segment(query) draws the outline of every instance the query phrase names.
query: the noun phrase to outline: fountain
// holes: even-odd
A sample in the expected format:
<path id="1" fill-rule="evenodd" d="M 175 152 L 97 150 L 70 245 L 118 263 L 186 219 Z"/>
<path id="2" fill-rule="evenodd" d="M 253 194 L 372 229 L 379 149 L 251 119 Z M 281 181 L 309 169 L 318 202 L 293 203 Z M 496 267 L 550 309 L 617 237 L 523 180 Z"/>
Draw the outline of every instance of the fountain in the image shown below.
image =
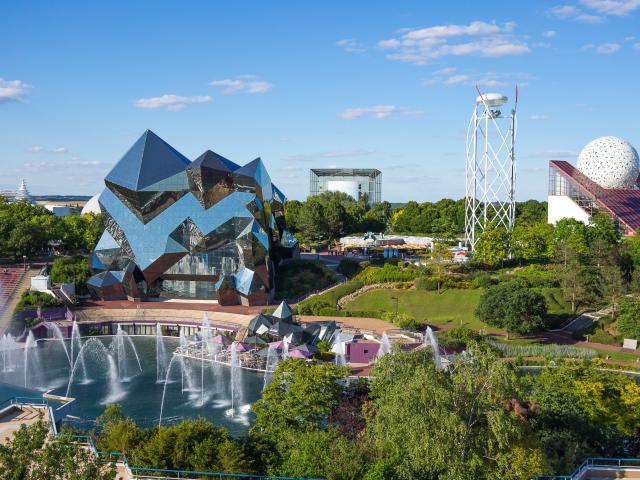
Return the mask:
<path id="1" fill-rule="evenodd" d="M 437 339 L 430 326 L 428 326 L 425 332 L 423 343 L 424 346 L 431 346 L 433 354 L 434 362 L 437 369 L 441 369 L 442 365 L 441 364 L 441 360 L 439 347 Z"/>
<path id="2" fill-rule="evenodd" d="M 66 344 L 64 336 L 61 331 L 59 327 L 56 323 L 47 323 L 47 328 L 51 330 L 55 339 L 58 340 L 63 349 L 68 360 L 71 366 L 72 360 L 69 354 Z"/>
<path id="3" fill-rule="evenodd" d="M 24 349 L 24 387 L 26 388 L 28 385 L 28 374 L 30 365 L 29 361 L 30 357 L 29 353 L 32 349 L 36 349 L 31 356 L 32 358 L 32 366 L 37 375 L 40 370 L 40 363 L 39 354 L 37 349 L 37 345 L 35 337 L 32 331 L 30 329 L 26 341 Z"/>
<path id="4" fill-rule="evenodd" d="M 391 352 L 391 348 L 390 341 L 386 332 L 385 330 L 381 338 L 381 344 L 378 351 L 376 355 L 376 359 L 378 359 L 384 355 L 385 355 Z"/>
<path id="5" fill-rule="evenodd" d="M 276 350 L 273 346 L 269 345 L 267 352 L 266 363 L 265 367 L 263 388 L 265 388 L 268 384 L 272 378 L 278 362 L 278 355 Z"/>
<path id="6" fill-rule="evenodd" d="M 234 416 L 238 413 L 240 413 L 240 409 L 244 396 L 242 390 L 242 385 L 241 378 L 242 372 L 239 355 L 237 349 L 237 343 L 233 342 L 231 346 L 231 379 L 230 383 L 231 389 L 231 416 Z"/>
<path id="7" fill-rule="evenodd" d="M 155 345 L 156 347 L 156 380 L 159 384 L 165 379 L 167 366 L 166 349 L 162 333 L 162 329 L 160 323 L 156 323 L 156 341 Z"/>
<path id="8" fill-rule="evenodd" d="M 186 392 L 195 392 L 200 390 L 195 388 L 195 382 L 193 378 L 193 369 L 191 365 L 186 357 L 181 355 L 180 357 L 181 373 L 181 389 L 182 393 Z M 179 342 L 179 346 L 185 349 L 188 347 L 189 343 L 184 333 L 184 331 L 181 327 L 180 331 Z"/>
<path id="9" fill-rule="evenodd" d="M 13 371 L 15 368 L 15 363 L 14 355 L 17 348 L 17 343 L 13 336 L 7 333 L 3 335 L 0 339 L 0 352 L 2 359 L 2 371 L 5 372 Z"/>
<path id="10" fill-rule="evenodd" d="M 162 426 L 162 421 L 164 406 L 165 399 L 167 386 L 169 383 L 169 376 L 174 362 L 179 356 L 173 355 L 167 367 L 166 374 L 164 382 L 162 397 L 160 408 L 159 422 L 158 426 Z M 182 364 L 182 357 L 179 358 Z"/>
<path id="11" fill-rule="evenodd" d="M 121 381 L 129 381 L 133 375 L 129 375 L 129 369 L 127 351 L 127 344 L 131 350 L 132 350 L 138 365 L 139 373 L 141 373 L 142 369 L 139 357 L 136 349 L 129 335 L 122 329 L 120 324 L 118 323 L 116 335 L 114 339 L 114 346 L 117 363 L 118 374 Z"/>
<path id="12" fill-rule="evenodd" d="M 286 337 L 282 339 L 282 359 L 285 360 L 289 357 L 289 343 Z"/>
<path id="13" fill-rule="evenodd" d="M 102 403 L 105 404 L 112 403 L 116 402 L 124 397 L 126 393 L 122 388 L 119 377 L 119 372 L 112 354 L 107 353 L 108 368 L 109 388 L 109 394 Z"/>
<path id="14" fill-rule="evenodd" d="M 90 353 L 97 357 L 101 357 L 100 360 L 107 360 L 109 384 L 109 393 L 107 397 L 107 401 L 115 401 L 124 397 L 125 393 L 120 384 L 116 362 L 113 356 L 101 341 L 96 338 L 89 338 L 84 342 L 77 355 L 73 366 L 70 371 L 69 379 L 65 396 L 70 396 L 71 388 L 73 384 L 78 368 L 86 368 L 85 360 L 85 356 Z M 92 378 L 87 378 L 86 382 L 83 380 L 82 384 L 91 382 Z"/>
<path id="15" fill-rule="evenodd" d="M 72 326 L 72 330 L 70 346 L 70 368 L 72 368 L 77 358 L 80 358 L 80 365 L 82 372 L 82 383 L 86 384 L 90 382 L 88 374 L 84 357 L 80 357 L 79 355 L 73 355 L 75 351 L 79 354 L 82 348 L 82 341 L 78 325 L 74 319 Z M 70 374 L 71 377 L 71 371 Z"/>

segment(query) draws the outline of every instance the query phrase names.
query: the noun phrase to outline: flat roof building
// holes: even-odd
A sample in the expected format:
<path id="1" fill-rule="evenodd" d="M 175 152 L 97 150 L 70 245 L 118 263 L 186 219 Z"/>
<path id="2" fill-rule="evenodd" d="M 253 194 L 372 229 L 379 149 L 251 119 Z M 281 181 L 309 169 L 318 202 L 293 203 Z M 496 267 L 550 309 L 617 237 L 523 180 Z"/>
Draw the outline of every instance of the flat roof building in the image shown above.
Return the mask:
<path id="1" fill-rule="evenodd" d="M 320 195 L 326 192 L 337 191 L 345 193 L 357 200 L 365 198 L 370 205 L 382 202 L 381 181 L 381 172 L 376 169 L 359 169 L 338 168 L 334 169 L 311 169 L 310 174 L 310 195 Z"/>

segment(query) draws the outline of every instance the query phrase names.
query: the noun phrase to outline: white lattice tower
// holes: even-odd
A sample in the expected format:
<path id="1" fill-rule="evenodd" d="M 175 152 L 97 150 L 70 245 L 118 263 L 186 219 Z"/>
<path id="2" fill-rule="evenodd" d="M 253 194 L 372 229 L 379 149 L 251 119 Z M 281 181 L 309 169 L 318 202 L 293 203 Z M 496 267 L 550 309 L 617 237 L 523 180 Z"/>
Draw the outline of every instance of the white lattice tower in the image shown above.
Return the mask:
<path id="1" fill-rule="evenodd" d="M 465 239 L 468 246 L 473 252 L 479 236 L 490 223 L 512 231 L 515 219 L 515 193 L 516 163 L 514 147 L 517 127 L 515 106 L 508 115 L 503 115 L 500 109 L 508 100 L 505 95 L 490 93 L 478 96 L 468 127 L 466 145 L 466 194 Z"/>

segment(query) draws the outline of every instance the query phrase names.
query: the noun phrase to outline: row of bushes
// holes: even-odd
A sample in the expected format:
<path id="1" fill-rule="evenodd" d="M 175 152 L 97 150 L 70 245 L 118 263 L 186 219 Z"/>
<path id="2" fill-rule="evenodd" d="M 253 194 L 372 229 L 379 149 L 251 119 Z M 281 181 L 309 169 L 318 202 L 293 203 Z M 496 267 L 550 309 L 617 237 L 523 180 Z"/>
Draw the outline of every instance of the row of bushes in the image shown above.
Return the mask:
<path id="1" fill-rule="evenodd" d="M 413 281 L 420 276 L 425 276 L 430 273 L 430 269 L 416 266 L 408 262 L 399 262 L 397 266 L 387 262 L 383 267 L 379 268 L 370 266 L 362 270 L 355 278 L 359 280 L 364 284 L 369 284 Z"/>
<path id="2" fill-rule="evenodd" d="M 336 281 L 335 275 L 322 261 L 316 260 L 309 260 L 297 259 L 284 262 L 278 267 L 276 286 L 276 297 L 282 299 L 294 299 L 315 290 L 322 289 Z"/>
<path id="3" fill-rule="evenodd" d="M 450 275 L 446 275 L 440 278 L 440 288 L 455 289 L 472 289 L 479 288 L 475 283 L 463 277 Z M 415 284 L 416 290 L 425 291 L 434 291 L 438 289 L 438 278 L 434 276 L 423 276 L 415 279 Z"/>
<path id="4" fill-rule="evenodd" d="M 27 290 L 22 293 L 21 298 L 16 307 L 15 312 L 20 312 L 25 310 L 39 307 L 43 308 L 63 306 L 61 300 L 46 293 L 31 290 Z"/>
<path id="5" fill-rule="evenodd" d="M 337 286 L 328 291 L 321 294 L 310 297 L 297 304 L 297 313 L 303 315 L 322 315 L 321 310 L 329 308 L 335 312 L 338 299 L 342 297 L 350 294 L 358 290 L 365 285 L 359 280 L 352 280 Z"/>

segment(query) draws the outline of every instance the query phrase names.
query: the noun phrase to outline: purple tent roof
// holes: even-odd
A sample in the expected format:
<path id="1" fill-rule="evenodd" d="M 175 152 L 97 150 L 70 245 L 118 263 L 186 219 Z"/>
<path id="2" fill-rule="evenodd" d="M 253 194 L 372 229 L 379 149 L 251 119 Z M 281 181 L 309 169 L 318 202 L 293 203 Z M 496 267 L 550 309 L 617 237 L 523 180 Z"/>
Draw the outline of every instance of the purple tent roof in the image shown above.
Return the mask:
<path id="1" fill-rule="evenodd" d="M 228 337 L 221 335 L 217 335 L 212 338 L 212 343 L 220 345 L 225 345 L 231 343 L 231 341 Z"/>
<path id="2" fill-rule="evenodd" d="M 295 349 L 287 353 L 290 358 L 294 358 L 305 359 L 309 356 L 309 354 L 305 352 L 300 350 Z"/>
<path id="3" fill-rule="evenodd" d="M 236 351 L 241 352 L 245 352 L 251 350 L 252 347 L 244 343 L 238 342 L 236 342 Z M 231 344 L 228 348 L 228 352 L 232 350 L 232 346 Z"/>
<path id="4" fill-rule="evenodd" d="M 278 341 L 269 343 L 269 346 L 277 350 L 280 350 L 284 348 L 284 342 L 280 340 Z"/>

